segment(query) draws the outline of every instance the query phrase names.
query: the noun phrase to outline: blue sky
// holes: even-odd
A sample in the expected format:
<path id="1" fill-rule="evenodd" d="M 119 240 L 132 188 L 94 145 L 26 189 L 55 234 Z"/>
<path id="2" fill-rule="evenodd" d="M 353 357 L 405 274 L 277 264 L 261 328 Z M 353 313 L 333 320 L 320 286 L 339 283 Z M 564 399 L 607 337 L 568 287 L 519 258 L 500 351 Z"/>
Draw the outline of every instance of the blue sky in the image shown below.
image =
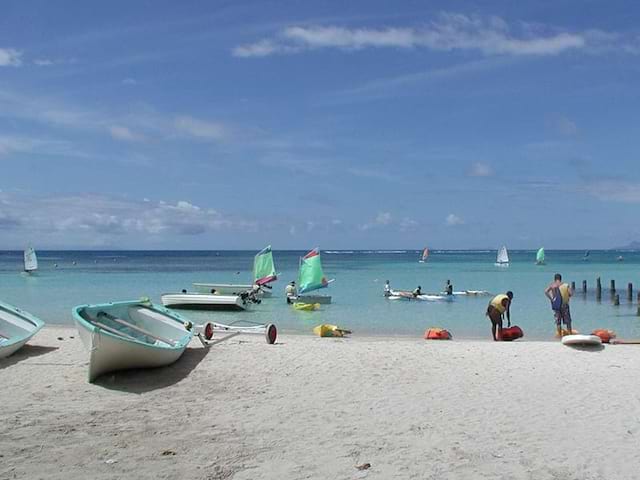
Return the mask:
<path id="1" fill-rule="evenodd" d="M 443 2 L 149 2 L 3 2 L 0 31 L 0 248 L 20 248 L 29 241 L 39 248 L 260 248 L 269 242 L 276 248 L 417 248 L 497 248 L 502 242 L 514 248 L 609 248 L 639 239 L 640 176 L 638 166 L 640 91 L 640 9 L 636 2 L 603 1 L 473 2 Z"/>

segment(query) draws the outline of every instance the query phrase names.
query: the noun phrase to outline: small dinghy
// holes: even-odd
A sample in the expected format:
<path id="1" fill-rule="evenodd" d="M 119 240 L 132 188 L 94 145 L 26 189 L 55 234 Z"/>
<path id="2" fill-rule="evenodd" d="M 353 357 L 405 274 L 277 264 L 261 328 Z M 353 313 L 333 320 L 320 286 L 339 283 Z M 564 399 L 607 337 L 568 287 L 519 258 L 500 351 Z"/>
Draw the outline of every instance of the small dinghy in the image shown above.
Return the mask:
<path id="1" fill-rule="evenodd" d="M 44 322 L 38 318 L 11 305 L 0 302 L 0 359 L 7 357 L 19 349 L 26 343 L 44 326 Z"/>
<path id="2" fill-rule="evenodd" d="M 298 283 L 298 290 L 296 295 L 287 296 L 287 303 L 291 303 L 324 304 L 330 304 L 332 301 L 332 297 L 328 295 L 319 295 L 315 294 L 311 295 L 307 293 L 316 291 L 320 289 L 328 287 L 334 280 L 329 280 L 325 277 L 322 266 L 319 247 L 308 252 L 304 257 L 300 257 Z"/>
<path id="3" fill-rule="evenodd" d="M 495 265 L 499 267 L 508 267 L 510 262 L 507 249 L 504 245 L 498 251 Z"/>
<path id="4" fill-rule="evenodd" d="M 181 292 L 183 293 L 170 293 L 161 295 L 162 304 L 166 307 L 182 309 L 199 310 L 217 310 L 240 311 L 247 310 L 252 304 L 261 302 L 255 296 L 245 291 L 239 295 L 224 295 Z"/>
<path id="5" fill-rule="evenodd" d="M 126 369 L 158 367 L 169 365 L 180 358 L 193 336 L 190 322 L 176 313 L 147 301 L 127 301 L 93 305 L 81 305 L 72 309 L 73 317 L 84 345 L 90 353 L 88 379 L 90 383 L 104 373 Z"/>

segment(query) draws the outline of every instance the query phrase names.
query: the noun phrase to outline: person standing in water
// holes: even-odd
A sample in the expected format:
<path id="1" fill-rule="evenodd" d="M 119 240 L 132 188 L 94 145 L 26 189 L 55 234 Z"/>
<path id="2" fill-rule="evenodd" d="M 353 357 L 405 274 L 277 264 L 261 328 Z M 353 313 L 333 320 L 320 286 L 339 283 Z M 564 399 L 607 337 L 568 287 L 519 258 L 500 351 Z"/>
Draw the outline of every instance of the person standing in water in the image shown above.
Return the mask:
<path id="1" fill-rule="evenodd" d="M 493 340 L 496 341 L 502 340 L 503 320 L 505 313 L 506 313 L 509 328 L 511 326 L 510 317 L 510 307 L 513 297 L 513 292 L 507 290 L 506 294 L 500 294 L 495 296 L 490 302 L 487 308 L 486 314 L 490 319 L 492 323 L 492 332 Z"/>
<path id="2" fill-rule="evenodd" d="M 418 286 L 417 288 L 413 290 L 412 294 L 414 298 L 419 296 L 423 294 L 422 293 L 421 286 Z"/>
<path id="3" fill-rule="evenodd" d="M 384 288 L 384 296 L 386 297 L 391 296 L 391 289 L 389 280 L 386 280 Z"/>
<path id="4" fill-rule="evenodd" d="M 562 324 L 564 324 L 568 334 L 572 334 L 572 322 L 569 304 L 572 293 L 570 286 L 566 283 L 563 283 L 561 274 L 557 273 L 554 276 L 554 281 L 545 289 L 544 294 L 551 302 L 551 306 L 553 311 L 556 324 L 556 336 L 563 337 Z"/>
<path id="5" fill-rule="evenodd" d="M 285 288 L 286 299 L 287 303 L 292 303 L 292 298 L 296 297 L 297 293 L 297 290 L 295 285 L 295 281 L 291 281 Z"/>
<path id="6" fill-rule="evenodd" d="M 446 282 L 444 292 L 447 295 L 453 295 L 453 286 L 450 280 L 448 279 Z"/>

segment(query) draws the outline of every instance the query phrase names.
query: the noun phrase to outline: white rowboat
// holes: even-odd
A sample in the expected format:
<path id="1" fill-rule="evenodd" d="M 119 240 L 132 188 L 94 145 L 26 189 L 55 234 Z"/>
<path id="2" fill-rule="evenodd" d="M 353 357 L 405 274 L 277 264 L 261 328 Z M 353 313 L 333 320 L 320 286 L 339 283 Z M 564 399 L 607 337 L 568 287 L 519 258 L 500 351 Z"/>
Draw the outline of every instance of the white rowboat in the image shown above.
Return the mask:
<path id="1" fill-rule="evenodd" d="M 19 349 L 26 343 L 44 326 L 44 322 L 36 317 L 13 306 L 0 301 L 0 358 L 4 358 L 9 356 Z"/>
<path id="2" fill-rule="evenodd" d="M 146 301 L 129 301 L 94 305 L 83 305 L 75 307 L 72 311 L 82 342 L 90 353 L 88 379 L 90 383 L 104 373 L 127 369 L 157 367 L 169 365 L 180 358 L 193 336 L 193 332 L 187 329 L 190 322 L 174 312 Z"/>
<path id="3" fill-rule="evenodd" d="M 240 311 L 248 309 L 252 303 L 248 294 L 244 293 L 240 295 L 224 295 L 196 293 L 170 293 L 161 295 L 161 301 L 163 305 L 167 307 L 197 310 L 221 310 Z"/>

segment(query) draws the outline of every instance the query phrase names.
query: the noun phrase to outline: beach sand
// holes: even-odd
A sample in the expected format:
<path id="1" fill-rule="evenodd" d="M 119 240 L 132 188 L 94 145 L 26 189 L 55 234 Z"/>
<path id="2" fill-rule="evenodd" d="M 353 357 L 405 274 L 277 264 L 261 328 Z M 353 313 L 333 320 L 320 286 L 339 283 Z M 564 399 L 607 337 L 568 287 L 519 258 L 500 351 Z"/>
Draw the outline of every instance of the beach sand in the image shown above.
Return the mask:
<path id="1" fill-rule="evenodd" d="M 23 350 L 0 362 L 2 421 L 0 425 L 0 478 L 84 479 L 89 478 L 184 479 L 445 479 L 449 478 L 596 479 L 637 478 L 640 474 L 640 346 L 608 346 L 598 351 L 577 351 L 554 342 L 499 343 L 474 341 L 429 342 L 419 339 L 395 338 L 324 339 L 299 335 L 283 335 L 275 346 L 266 345 L 261 337 L 238 337 L 205 351 L 195 340 L 180 361 L 167 368 L 108 374 L 94 384 L 87 383 L 87 356 L 74 328 L 46 327 Z M 355 467 L 367 462 L 372 466 L 364 471 Z"/>

